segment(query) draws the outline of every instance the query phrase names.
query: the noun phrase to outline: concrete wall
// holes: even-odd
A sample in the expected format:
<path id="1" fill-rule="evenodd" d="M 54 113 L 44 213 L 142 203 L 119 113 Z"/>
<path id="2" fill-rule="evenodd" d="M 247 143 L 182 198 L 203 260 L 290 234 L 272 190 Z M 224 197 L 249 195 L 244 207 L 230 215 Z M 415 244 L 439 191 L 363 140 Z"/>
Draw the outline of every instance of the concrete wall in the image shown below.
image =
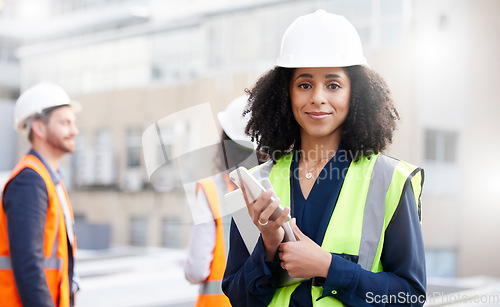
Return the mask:
<path id="1" fill-rule="evenodd" d="M 500 147 L 498 132 L 500 128 L 500 99 L 498 93 L 500 62 L 500 21 L 498 17 L 500 10 L 500 2 L 493 0 L 481 0 L 479 1 L 469 1 L 469 12 L 468 21 L 471 29 L 468 34 L 469 44 L 467 48 L 470 56 L 466 66 L 467 86 L 468 90 L 466 116 L 461 124 L 464 132 L 463 141 L 460 148 L 463 156 L 462 173 L 462 183 L 463 195 L 460 202 L 461 207 L 460 256 L 459 264 L 460 274 L 465 276 L 479 274 L 500 276 L 500 265 L 498 261 L 500 254 L 500 247 L 498 243 L 500 209 L 500 180 L 497 175 L 500 171 L 500 164 L 496 162 Z"/>

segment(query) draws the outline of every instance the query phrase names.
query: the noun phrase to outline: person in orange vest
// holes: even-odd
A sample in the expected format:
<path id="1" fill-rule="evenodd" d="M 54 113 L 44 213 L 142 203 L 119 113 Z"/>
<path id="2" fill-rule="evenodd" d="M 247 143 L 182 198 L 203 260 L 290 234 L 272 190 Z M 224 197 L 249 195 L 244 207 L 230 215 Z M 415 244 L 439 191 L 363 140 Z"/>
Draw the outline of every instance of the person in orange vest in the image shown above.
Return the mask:
<path id="1" fill-rule="evenodd" d="M 250 115 L 242 116 L 248 101 L 248 95 L 243 95 L 233 100 L 223 112 L 218 113 L 218 120 L 223 130 L 221 140 L 221 151 L 215 164 L 222 174 L 198 181 L 196 193 L 196 215 L 198 219 L 206 222 L 195 223 L 192 229 L 184 269 L 186 279 L 193 284 L 200 284 L 200 292 L 195 306 L 213 306 L 222 307 L 231 305 L 228 299 L 222 292 L 221 285 L 226 265 L 230 217 L 221 207 L 221 203 L 225 194 L 236 188 L 230 180 L 227 171 L 254 154 L 254 150 L 256 146 L 244 132 Z"/>
<path id="2" fill-rule="evenodd" d="M 61 160 L 67 153 L 72 153 L 75 149 L 75 139 L 79 132 L 75 122 L 75 113 L 81 110 L 81 104 L 71 100 L 64 90 L 54 83 L 42 83 L 32 87 L 23 93 L 16 102 L 14 113 L 15 129 L 20 132 L 27 132 L 31 147 L 28 153 L 18 162 L 5 186 L 0 204 L 0 307 L 29 306 L 55 306 L 64 307 L 73 306 L 74 295 L 79 288 L 74 273 L 74 260 L 76 249 L 76 242 L 73 213 L 67 193 L 58 171 Z"/>

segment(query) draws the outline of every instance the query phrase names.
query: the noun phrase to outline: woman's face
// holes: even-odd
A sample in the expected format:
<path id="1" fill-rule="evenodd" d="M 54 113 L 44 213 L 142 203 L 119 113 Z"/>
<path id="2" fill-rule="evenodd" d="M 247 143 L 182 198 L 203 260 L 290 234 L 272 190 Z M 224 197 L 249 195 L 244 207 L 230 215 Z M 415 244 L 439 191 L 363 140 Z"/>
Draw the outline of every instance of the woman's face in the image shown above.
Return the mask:
<path id="1" fill-rule="evenodd" d="M 351 83 L 346 73 L 343 68 L 297 68 L 294 73 L 291 80 L 290 91 L 291 103 L 294 116 L 301 128 L 301 137 L 309 137 L 320 138 L 334 136 L 340 137 L 341 133 L 340 127 L 348 115 L 351 87 Z"/>

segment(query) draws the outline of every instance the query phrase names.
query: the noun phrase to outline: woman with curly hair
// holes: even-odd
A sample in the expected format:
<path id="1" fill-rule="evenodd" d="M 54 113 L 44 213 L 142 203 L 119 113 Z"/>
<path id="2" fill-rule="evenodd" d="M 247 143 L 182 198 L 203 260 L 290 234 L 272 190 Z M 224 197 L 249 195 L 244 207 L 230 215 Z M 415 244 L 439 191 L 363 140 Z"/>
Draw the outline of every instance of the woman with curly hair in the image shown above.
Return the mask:
<path id="1" fill-rule="evenodd" d="M 248 211 L 261 236 L 252 251 L 248 251 L 236 225 L 232 224 L 229 256 L 222 287 L 233 306 L 307 306 L 424 305 L 426 283 L 425 262 L 420 220 L 420 197 L 423 181 L 423 169 L 380 153 L 391 143 L 398 115 L 386 84 L 381 77 L 367 66 L 356 30 L 344 17 L 320 11 L 300 17 L 291 24 L 285 33 L 276 67 L 262 77 L 249 93 L 252 115 L 245 131 L 260 144 L 258 150 L 270 159 L 252 172 L 258 178 L 268 177 L 279 200 L 271 201 L 272 191 L 265 192 L 256 202 L 248 204 Z M 289 213 L 293 218 L 290 224 L 296 239 L 284 243 L 284 223 L 288 223 Z M 280 204 L 285 208 L 277 219 L 270 220 L 271 215 Z"/>

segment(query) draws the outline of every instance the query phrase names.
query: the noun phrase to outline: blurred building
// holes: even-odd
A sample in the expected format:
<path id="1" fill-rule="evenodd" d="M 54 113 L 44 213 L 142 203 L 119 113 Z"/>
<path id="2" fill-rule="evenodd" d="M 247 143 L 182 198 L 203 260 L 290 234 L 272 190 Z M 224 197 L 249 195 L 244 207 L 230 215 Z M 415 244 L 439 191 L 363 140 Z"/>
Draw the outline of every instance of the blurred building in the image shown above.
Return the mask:
<path id="1" fill-rule="evenodd" d="M 500 127 L 496 119 L 500 112 L 495 86 L 498 81 L 500 20 L 494 15 L 500 10 L 500 2 L 493 0 L 420 0 L 334 0 L 189 1 L 153 0 L 118 1 L 78 0 L 3 0 L 4 7 L 21 16 L 23 46 L 17 50 L 21 69 L 21 90 L 46 79 L 58 83 L 84 105 L 84 111 L 77 116 L 80 134 L 77 152 L 64 168 L 72 183 L 71 198 L 79 223 L 90 225 L 88 247 L 93 247 L 91 238 L 104 234 L 112 245 L 185 247 L 192 220 L 185 196 L 173 170 L 170 189 L 155 189 L 149 182 L 142 155 L 141 138 L 144 129 L 164 117 L 194 105 L 209 101 L 214 115 L 275 64 L 283 31 L 298 16 L 321 8 L 346 16 L 358 29 L 371 67 L 380 73 L 389 83 L 402 119 L 393 144 L 388 153 L 426 168 L 426 182 L 423 193 L 423 225 L 429 276 L 450 277 L 482 274 L 500 276 L 500 265 L 495 261 L 500 255 L 500 248 L 494 242 L 499 229 L 500 198 L 494 189 L 500 187 L 496 174 L 498 163 L 488 161 L 500 148 L 494 133 Z M 190 138 L 198 124 L 187 121 L 174 123 L 169 129 L 185 135 L 184 139 L 166 140 L 168 147 L 183 149 L 196 147 L 196 138 Z"/>
<path id="2" fill-rule="evenodd" d="M 15 101 L 19 95 L 20 73 L 20 68 L 18 59 L 14 55 L 16 49 L 21 46 L 21 37 L 16 29 L 15 14 L 7 8 L 4 1 L 0 1 L 0 132 L 0 144 L 8 144 L 8 146 L 0 146 L 0 191 L 3 190 L 3 186 L 16 162 L 16 136 L 13 127 L 13 119 L 12 115 Z"/>

